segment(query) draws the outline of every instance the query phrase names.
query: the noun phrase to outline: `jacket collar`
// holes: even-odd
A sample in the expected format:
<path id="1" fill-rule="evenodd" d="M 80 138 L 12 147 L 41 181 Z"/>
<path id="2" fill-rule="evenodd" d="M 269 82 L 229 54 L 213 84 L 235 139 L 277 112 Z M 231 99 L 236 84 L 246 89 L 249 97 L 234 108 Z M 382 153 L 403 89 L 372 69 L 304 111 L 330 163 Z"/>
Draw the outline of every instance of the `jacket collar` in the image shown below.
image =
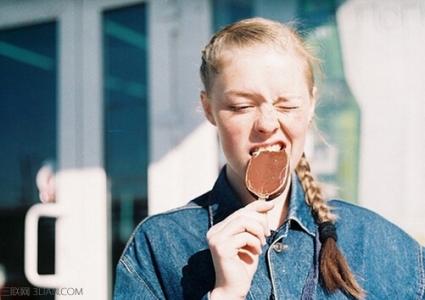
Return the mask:
<path id="1" fill-rule="evenodd" d="M 219 176 L 210 194 L 209 209 L 209 217 L 211 226 L 220 222 L 235 211 L 243 207 L 243 205 L 240 200 L 235 191 L 231 186 L 227 178 L 226 171 L 226 166 L 224 166 L 221 171 Z M 305 201 L 305 195 L 300 180 L 294 171 L 291 176 L 290 200 L 289 207 L 289 211 L 287 219 L 297 222 L 303 230 L 311 236 L 315 236 L 316 232 L 316 224 L 310 208 Z"/>
<path id="2" fill-rule="evenodd" d="M 302 229 L 312 236 L 316 236 L 317 227 L 311 208 L 307 204 L 305 200 L 305 193 L 299 178 L 294 171 L 291 176 L 291 185 L 290 196 L 289 211 L 287 219 L 292 220 L 296 222 L 300 225 Z"/>

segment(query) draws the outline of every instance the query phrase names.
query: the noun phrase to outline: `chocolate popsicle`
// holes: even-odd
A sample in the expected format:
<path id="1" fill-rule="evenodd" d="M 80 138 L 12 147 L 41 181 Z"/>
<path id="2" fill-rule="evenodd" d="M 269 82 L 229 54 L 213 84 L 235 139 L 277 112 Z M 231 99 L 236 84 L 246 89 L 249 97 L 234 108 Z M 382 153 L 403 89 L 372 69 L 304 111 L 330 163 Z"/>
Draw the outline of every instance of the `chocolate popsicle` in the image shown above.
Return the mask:
<path id="1" fill-rule="evenodd" d="M 281 194 L 287 186 L 289 174 L 289 162 L 287 154 L 284 150 L 278 151 L 271 151 L 265 150 L 254 154 L 248 163 L 246 171 L 245 183 L 247 188 L 253 195 L 259 199 L 268 200 L 272 200 Z"/>

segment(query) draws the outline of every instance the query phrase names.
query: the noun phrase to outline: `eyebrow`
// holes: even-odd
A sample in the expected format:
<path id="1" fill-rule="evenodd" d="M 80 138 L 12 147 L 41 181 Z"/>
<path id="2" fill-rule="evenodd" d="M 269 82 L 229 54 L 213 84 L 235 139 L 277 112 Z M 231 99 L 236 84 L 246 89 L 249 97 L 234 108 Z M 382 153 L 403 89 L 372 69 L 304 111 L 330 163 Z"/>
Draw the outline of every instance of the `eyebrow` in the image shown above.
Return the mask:
<path id="1" fill-rule="evenodd" d="M 249 98 L 253 99 L 264 98 L 259 94 L 254 92 L 250 92 L 234 90 L 230 90 L 223 93 L 227 96 L 237 96 Z"/>
<path id="2" fill-rule="evenodd" d="M 251 92 L 235 90 L 230 90 L 223 93 L 227 96 L 237 96 L 244 97 L 252 99 L 256 99 L 260 98 L 263 99 L 263 96 L 260 94 L 255 92 Z M 289 100 L 289 98 L 296 98 L 298 99 L 302 98 L 301 96 L 297 95 L 289 95 L 287 96 L 280 96 L 276 98 L 273 102 L 273 104 L 275 104 L 279 102 L 288 102 Z"/>

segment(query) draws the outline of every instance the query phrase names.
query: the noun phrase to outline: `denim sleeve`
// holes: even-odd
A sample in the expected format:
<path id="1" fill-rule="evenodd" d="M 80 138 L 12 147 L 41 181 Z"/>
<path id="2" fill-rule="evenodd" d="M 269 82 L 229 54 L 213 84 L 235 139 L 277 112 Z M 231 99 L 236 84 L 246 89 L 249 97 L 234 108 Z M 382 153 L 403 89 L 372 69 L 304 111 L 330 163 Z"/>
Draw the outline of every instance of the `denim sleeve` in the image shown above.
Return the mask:
<path id="1" fill-rule="evenodd" d="M 116 281 L 114 293 L 114 300 L 129 300 L 127 299 L 153 300 L 166 299 L 162 293 L 158 294 L 158 290 L 153 290 L 142 277 L 139 276 L 129 262 L 123 256 L 119 262 L 116 271 Z M 203 296 L 202 296 L 201 300 L 210 300 L 210 292 L 209 292 Z"/>
<path id="2" fill-rule="evenodd" d="M 421 284 L 419 292 L 419 296 L 418 299 L 423 300 L 425 300 L 425 247 L 423 247 L 422 246 L 420 254 L 421 253 L 420 257 L 421 261 L 420 260 L 421 265 L 420 267 L 421 271 L 420 272 L 421 280 Z"/>
<path id="3" fill-rule="evenodd" d="M 130 261 L 124 257 L 120 259 L 120 260 L 117 266 L 116 273 L 116 280 L 113 300 L 139 299 L 143 300 L 154 299 L 165 299 L 165 297 L 160 297 L 156 292 L 152 290 L 144 279 L 136 272 L 134 267 Z"/>
<path id="4" fill-rule="evenodd" d="M 148 235 L 142 227 L 138 228 L 130 239 L 120 259 L 116 269 L 116 277 L 114 293 L 114 300 L 127 299 L 165 299 L 164 291 L 160 281 L 160 275 L 155 268 L 154 256 L 155 254 L 149 242 Z"/>

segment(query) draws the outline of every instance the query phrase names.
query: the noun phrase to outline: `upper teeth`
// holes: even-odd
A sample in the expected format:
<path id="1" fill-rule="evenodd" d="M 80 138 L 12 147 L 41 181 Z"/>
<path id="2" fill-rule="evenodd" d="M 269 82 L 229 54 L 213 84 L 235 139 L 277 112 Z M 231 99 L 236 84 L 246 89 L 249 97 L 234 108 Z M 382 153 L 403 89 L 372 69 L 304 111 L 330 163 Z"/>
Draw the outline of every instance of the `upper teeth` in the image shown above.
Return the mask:
<path id="1" fill-rule="evenodd" d="M 280 151 L 281 149 L 280 145 L 277 144 L 271 145 L 264 147 L 260 147 L 254 150 L 253 155 L 256 155 L 263 151 L 267 151 L 276 152 Z"/>

